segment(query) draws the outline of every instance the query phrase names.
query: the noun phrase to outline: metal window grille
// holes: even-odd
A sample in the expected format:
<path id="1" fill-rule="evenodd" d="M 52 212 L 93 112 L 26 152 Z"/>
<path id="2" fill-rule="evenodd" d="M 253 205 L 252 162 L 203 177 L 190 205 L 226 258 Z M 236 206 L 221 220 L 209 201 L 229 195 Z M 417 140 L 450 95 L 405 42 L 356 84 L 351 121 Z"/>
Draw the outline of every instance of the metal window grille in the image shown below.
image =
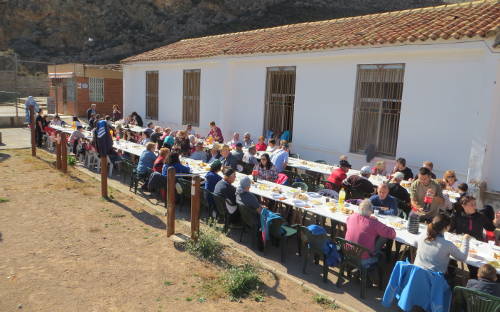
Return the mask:
<path id="1" fill-rule="evenodd" d="M 404 64 L 387 64 L 383 65 L 358 65 L 357 77 L 356 94 L 353 117 L 353 122 L 351 142 L 351 152 L 361 152 L 370 144 L 374 144 L 376 148 L 377 153 L 381 155 L 395 156 L 398 136 L 401 104 L 403 88 L 404 72 Z"/>
<path id="2" fill-rule="evenodd" d="M 158 120 L 158 98 L 159 80 L 159 76 L 158 71 L 147 71 L 146 74 L 146 118 L 149 119 Z"/>
<path id="3" fill-rule="evenodd" d="M 275 134 L 279 134 L 289 130 L 291 140 L 292 136 L 295 92 L 296 69 L 293 65 L 292 67 L 271 67 L 267 68 L 265 107 L 264 134 L 265 136 L 270 130 Z"/>
<path id="4" fill-rule="evenodd" d="M 73 79 L 63 79 L 65 80 L 66 96 L 66 100 L 69 101 L 74 102 L 75 100 L 76 87 L 75 80 Z"/>
<path id="5" fill-rule="evenodd" d="M 100 78 L 91 78 L 93 77 L 89 78 L 89 97 L 91 102 L 104 102 L 104 79 Z"/>
<path id="6" fill-rule="evenodd" d="M 199 126 L 200 108 L 200 83 L 201 71 L 198 69 L 191 70 L 184 70 L 183 75 L 183 103 L 182 124 L 191 124 L 194 126 Z"/>

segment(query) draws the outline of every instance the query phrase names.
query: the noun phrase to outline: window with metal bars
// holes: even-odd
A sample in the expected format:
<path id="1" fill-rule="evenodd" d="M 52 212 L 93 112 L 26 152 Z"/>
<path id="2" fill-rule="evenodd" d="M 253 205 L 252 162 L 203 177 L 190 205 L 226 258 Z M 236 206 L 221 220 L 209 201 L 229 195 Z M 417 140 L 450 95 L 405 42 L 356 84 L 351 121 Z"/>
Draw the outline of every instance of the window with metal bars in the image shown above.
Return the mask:
<path id="1" fill-rule="evenodd" d="M 75 80 L 71 78 L 69 79 L 64 79 L 65 83 L 66 91 L 66 100 L 74 102 L 75 100 L 76 87 Z"/>
<path id="2" fill-rule="evenodd" d="M 373 144 L 378 155 L 395 156 L 396 152 L 398 136 L 401 104 L 404 78 L 404 64 L 383 64 L 381 65 L 358 65 L 355 103 L 354 107 L 353 120 L 351 143 L 351 152 L 363 152 L 369 144 Z"/>
<path id="3" fill-rule="evenodd" d="M 265 106 L 264 135 L 267 135 L 271 130 L 274 135 L 280 135 L 288 130 L 290 141 L 292 137 L 295 91 L 296 69 L 293 65 L 289 67 L 271 67 L 267 68 Z"/>
<path id="4" fill-rule="evenodd" d="M 104 79 L 100 78 L 91 78 L 93 77 L 89 78 L 89 98 L 91 102 L 104 102 Z"/>
<path id="5" fill-rule="evenodd" d="M 190 70 L 184 70 L 183 75 L 183 103 L 182 122 L 183 125 L 190 124 L 194 126 L 199 126 L 200 110 L 200 83 L 201 71 L 198 69 L 192 69 Z"/>
<path id="6" fill-rule="evenodd" d="M 159 76 L 158 71 L 146 71 L 146 119 L 158 120 L 158 102 Z"/>

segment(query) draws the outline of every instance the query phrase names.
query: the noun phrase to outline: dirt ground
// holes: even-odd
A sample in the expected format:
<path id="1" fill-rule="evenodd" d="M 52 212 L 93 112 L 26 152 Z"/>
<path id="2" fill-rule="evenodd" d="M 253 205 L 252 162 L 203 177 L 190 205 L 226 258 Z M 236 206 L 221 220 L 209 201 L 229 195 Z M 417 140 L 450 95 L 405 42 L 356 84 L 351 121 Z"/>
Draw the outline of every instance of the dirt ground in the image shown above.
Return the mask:
<path id="1" fill-rule="evenodd" d="M 166 236 L 166 218 L 146 208 L 129 195 L 113 191 L 111 203 L 100 199 L 98 182 L 76 170 L 71 170 L 67 176 L 52 168 L 53 156 L 40 151 L 38 158 L 32 158 L 29 150 L 1 150 L 0 155 L 0 311 L 188 311 L 192 310 L 211 311 L 322 311 L 330 308 L 317 304 L 313 299 L 314 294 L 285 279 L 280 279 L 268 272 L 262 271 L 265 293 L 264 302 L 258 302 L 253 298 L 244 299 L 239 302 L 231 302 L 228 298 L 206 292 L 204 285 L 218 277 L 221 269 L 214 265 L 200 261 L 186 252 L 178 250 Z M 231 261 L 248 261 L 228 251 Z"/>

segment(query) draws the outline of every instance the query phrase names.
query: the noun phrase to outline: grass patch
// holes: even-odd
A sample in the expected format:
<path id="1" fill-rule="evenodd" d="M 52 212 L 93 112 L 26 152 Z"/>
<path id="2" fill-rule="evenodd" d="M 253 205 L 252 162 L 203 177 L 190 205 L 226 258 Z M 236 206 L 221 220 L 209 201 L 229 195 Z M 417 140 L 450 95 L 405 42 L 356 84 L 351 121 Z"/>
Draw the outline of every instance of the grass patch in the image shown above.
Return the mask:
<path id="1" fill-rule="evenodd" d="M 169 281 L 165 281 L 164 284 L 166 286 L 172 286 L 173 284 L 173 282 Z"/>
<path id="2" fill-rule="evenodd" d="M 327 309 L 331 309 L 335 310 L 339 308 L 335 301 L 331 300 L 328 298 L 324 296 L 320 295 L 316 295 L 314 296 L 313 297 L 313 301 L 318 304 Z"/>
<path id="3" fill-rule="evenodd" d="M 262 282 L 257 271 L 255 267 L 250 264 L 246 264 L 238 267 L 232 267 L 224 274 L 223 279 L 224 286 L 226 290 L 229 295 L 231 300 L 235 300 L 246 297 L 251 293 L 259 289 Z"/>
<path id="4" fill-rule="evenodd" d="M 9 199 L 0 197 L 0 203 L 4 203 L 9 202 Z"/>
<path id="5" fill-rule="evenodd" d="M 210 261 L 215 262 L 221 259 L 221 254 L 224 247 L 220 240 L 220 233 L 215 230 L 211 228 L 201 228 L 200 231 L 199 236 L 197 241 L 191 240 L 188 241 L 185 246 L 186 250 L 193 255 L 201 259 Z"/>

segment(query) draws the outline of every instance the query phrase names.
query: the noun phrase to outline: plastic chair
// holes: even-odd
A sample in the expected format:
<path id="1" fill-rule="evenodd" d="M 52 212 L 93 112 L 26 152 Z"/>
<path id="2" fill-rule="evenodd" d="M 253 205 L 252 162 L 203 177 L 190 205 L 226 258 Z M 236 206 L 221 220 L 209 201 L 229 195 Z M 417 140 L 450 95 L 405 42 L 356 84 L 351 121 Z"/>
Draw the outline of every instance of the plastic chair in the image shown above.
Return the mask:
<path id="1" fill-rule="evenodd" d="M 451 312 L 500 312 L 500 298 L 483 292 L 463 287 L 458 286 L 453 289 L 453 295 L 452 299 Z"/>
<path id="2" fill-rule="evenodd" d="M 299 249 L 299 254 L 301 254 L 303 258 L 303 263 L 302 272 L 306 275 L 306 269 L 310 254 L 313 254 L 314 258 L 316 264 L 319 264 L 319 259 L 323 260 L 323 282 L 327 283 L 328 277 L 328 266 L 326 262 L 326 257 L 323 252 L 322 249 L 323 246 L 328 239 L 328 237 L 326 234 L 320 235 L 313 235 L 311 231 L 306 227 L 302 226 L 298 226 L 299 237 L 298 241 Z"/>
<path id="3" fill-rule="evenodd" d="M 247 206 L 243 205 L 238 205 L 238 209 L 240 213 L 242 224 L 243 222 L 243 227 L 241 231 L 240 238 L 240 242 L 242 242 L 243 234 L 248 230 L 250 234 L 252 245 L 255 249 L 257 246 L 257 242 L 259 238 L 259 227 L 260 229 L 259 215 L 256 210 Z"/>
<path id="4" fill-rule="evenodd" d="M 359 270 L 361 282 L 360 296 L 363 300 L 366 295 L 366 291 L 368 276 L 368 272 L 369 268 L 365 268 L 362 264 L 362 256 L 365 252 L 370 253 L 368 249 L 358 244 L 349 241 L 339 237 L 335 237 L 335 241 L 338 247 L 339 245 L 343 256 L 343 260 L 340 266 L 339 275 L 337 282 L 337 287 L 342 287 L 342 281 L 344 278 L 344 272 L 349 272 L 349 276 L 352 270 L 355 269 Z M 382 273 L 383 273 L 379 265 L 379 288 L 383 290 Z"/>
<path id="5" fill-rule="evenodd" d="M 253 164 L 242 162 L 241 167 L 242 165 L 242 169 L 243 168 L 241 172 L 244 174 L 248 174 L 247 175 L 251 174 L 255 166 Z"/>
<path id="6" fill-rule="evenodd" d="M 202 207 L 204 207 L 207 213 L 207 219 L 213 217 L 214 206 L 215 206 L 214 200 L 211 192 L 207 189 L 203 187 L 200 187 L 200 190 L 201 188 L 203 198 L 202 203 Z"/>
<path id="7" fill-rule="evenodd" d="M 307 192 L 308 190 L 309 189 L 307 184 L 303 182 L 295 182 L 293 183 L 292 183 L 291 187 L 294 188 L 300 188 L 302 191 Z"/>
<path id="8" fill-rule="evenodd" d="M 223 231 L 225 232 L 228 230 L 229 226 L 229 218 L 228 214 L 229 214 L 226 207 L 226 202 L 224 197 L 211 193 L 213 197 L 217 214 L 218 218 L 222 218 L 223 224 L 224 224 Z"/>
<path id="9" fill-rule="evenodd" d="M 179 183 L 181 185 L 182 189 L 182 194 L 180 194 L 180 205 L 179 205 L 182 209 L 182 207 L 186 202 L 188 203 L 190 202 L 191 194 L 191 182 L 189 179 L 183 178 L 177 178 L 177 183 Z"/>
<path id="10" fill-rule="evenodd" d="M 288 243 L 288 239 L 294 236 L 298 233 L 297 229 L 298 225 L 291 226 L 285 225 L 285 220 L 282 218 L 277 218 L 272 220 L 269 229 L 269 233 L 272 239 L 277 241 L 280 247 L 280 261 L 285 264 L 286 258 L 286 251 Z"/>

